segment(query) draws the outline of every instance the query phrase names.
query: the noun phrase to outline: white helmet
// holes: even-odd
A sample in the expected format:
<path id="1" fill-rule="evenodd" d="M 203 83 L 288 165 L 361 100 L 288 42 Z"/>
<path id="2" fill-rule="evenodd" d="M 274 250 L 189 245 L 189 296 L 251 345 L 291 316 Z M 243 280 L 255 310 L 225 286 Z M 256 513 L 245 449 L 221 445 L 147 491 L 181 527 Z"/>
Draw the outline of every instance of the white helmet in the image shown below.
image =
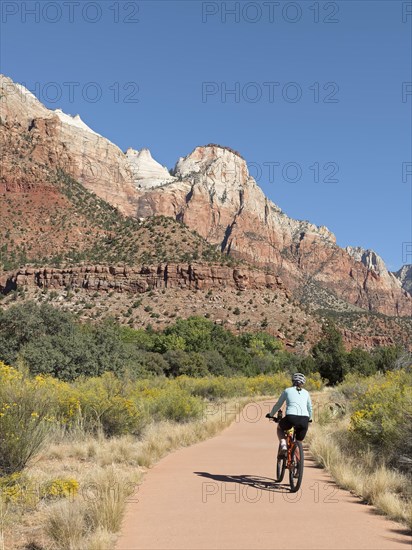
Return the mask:
<path id="1" fill-rule="evenodd" d="M 306 383 L 306 379 L 304 375 L 301 373 L 294 373 L 292 377 L 292 381 L 294 385 L 303 385 Z"/>

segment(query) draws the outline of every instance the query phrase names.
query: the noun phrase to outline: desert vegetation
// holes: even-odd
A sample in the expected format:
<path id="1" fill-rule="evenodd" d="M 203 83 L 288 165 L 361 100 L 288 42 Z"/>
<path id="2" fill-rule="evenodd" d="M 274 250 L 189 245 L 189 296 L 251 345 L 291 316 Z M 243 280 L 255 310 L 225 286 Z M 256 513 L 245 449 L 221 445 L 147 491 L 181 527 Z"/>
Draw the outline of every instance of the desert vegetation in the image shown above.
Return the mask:
<path id="1" fill-rule="evenodd" d="M 0 531 L 6 548 L 68 549 L 112 547 L 115 534 L 119 529 L 125 505 L 130 500 L 147 467 L 172 450 L 214 435 L 231 421 L 239 408 L 249 400 L 276 395 L 289 383 L 291 372 L 299 369 L 307 374 L 307 389 L 319 391 L 343 378 L 343 384 L 326 389 L 346 413 L 336 418 L 328 413 L 320 418 L 312 440 L 313 452 L 341 483 L 338 473 L 333 469 L 332 460 L 350 465 L 358 472 L 361 459 L 374 476 L 388 467 L 397 470 L 390 478 L 391 492 L 384 502 L 398 502 L 398 513 L 357 489 L 358 493 L 397 519 L 406 520 L 406 497 L 402 494 L 411 449 L 405 443 L 405 427 L 410 416 L 402 416 L 410 407 L 410 371 L 399 369 L 406 356 L 396 348 L 384 348 L 371 354 L 359 350 L 345 351 L 339 334 L 333 326 L 325 327 L 324 338 L 312 348 L 310 354 L 298 356 L 286 351 L 279 340 L 264 332 L 234 334 L 206 318 L 177 319 L 163 331 L 155 331 L 151 326 L 136 330 L 110 319 L 99 323 L 80 323 L 76 316 L 45 304 L 27 302 L 0 311 Z M 385 461 L 381 458 L 378 449 L 384 449 Z M 340 366 L 334 379 L 333 365 Z M 352 458 L 345 458 L 350 449 Z"/>
<path id="2" fill-rule="evenodd" d="M 311 450 L 318 463 L 329 471 L 340 486 L 351 491 L 367 503 L 374 505 L 378 511 L 412 528 L 411 466 L 412 459 L 412 373 L 410 365 L 408 368 L 398 369 L 367 376 L 356 374 L 347 375 L 344 381 L 330 392 L 329 399 L 336 404 L 334 408 L 324 408 L 309 436 Z"/>
<path id="3" fill-rule="evenodd" d="M 55 548 L 110 547 L 110 541 L 119 528 L 126 500 L 131 498 L 144 470 L 169 451 L 213 435 L 231 421 L 242 403 L 256 396 L 278 393 L 290 380 L 284 372 L 269 376 L 196 378 L 181 375 L 175 378 L 159 377 L 134 380 L 107 372 L 98 377 L 80 377 L 70 383 L 47 375 L 30 375 L 27 371 L 0 363 L 0 430 L 2 441 L 0 452 L 0 496 L 3 536 L 9 549 L 21 543 L 14 526 L 21 524 L 30 537 L 23 540 L 26 547 Z M 309 378 L 309 386 L 320 389 L 323 385 L 318 375 Z"/>
<path id="4" fill-rule="evenodd" d="M 307 354 L 293 354 L 285 350 L 284 344 L 277 338 L 265 332 L 241 332 L 236 334 L 204 317 L 175 318 L 163 331 L 155 331 L 150 323 L 145 329 L 134 329 L 112 318 L 94 322 L 79 322 L 78 316 L 54 307 L 49 303 L 37 303 L 28 301 L 0 311 L 0 360 L 12 365 L 24 364 L 31 374 L 47 374 L 63 380 L 73 380 L 80 376 L 98 376 L 106 372 L 112 372 L 119 376 L 126 375 L 133 379 L 162 375 L 169 377 L 184 375 L 197 377 L 208 376 L 251 376 L 300 370 L 306 374 L 317 372 L 330 384 L 337 384 L 349 373 L 368 375 L 398 368 L 409 362 L 410 355 L 397 346 L 378 348 L 371 352 L 355 348 L 349 352 L 345 351 L 340 333 L 332 324 L 325 325 L 323 336 Z"/>

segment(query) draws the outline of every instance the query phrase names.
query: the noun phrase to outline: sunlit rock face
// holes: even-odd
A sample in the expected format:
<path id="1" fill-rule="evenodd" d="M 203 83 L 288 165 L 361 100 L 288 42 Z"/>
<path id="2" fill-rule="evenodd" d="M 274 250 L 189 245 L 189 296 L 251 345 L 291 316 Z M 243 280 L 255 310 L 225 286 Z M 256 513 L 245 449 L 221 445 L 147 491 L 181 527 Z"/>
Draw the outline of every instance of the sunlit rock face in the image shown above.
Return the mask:
<path id="1" fill-rule="evenodd" d="M 123 151 L 90 128 L 78 117 L 47 109 L 27 90 L 4 76 L 0 76 L 1 135 L 3 172 L 0 181 L 0 193 L 44 185 L 38 168 L 44 166 L 45 172 L 61 169 L 79 181 L 88 189 L 115 207 L 126 216 L 145 217 L 155 215 L 172 216 L 197 232 L 225 253 L 240 257 L 257 266 L 265 267 L 283 280 L 286 287 L 298 297 L 304 296 L 308 285 L 315 283 L 335 294 L 338 298 L 364 309 L 392 315 L 410 316 L 412 311 L 412 299 L 401 279 L 388 272 L 382 259 L 373 252 L 354 248 L 343 249 L 337 246 L 335 236 L 325 227 L 290 218 L 275 204 L 267 198 L 249 173 L 246 162 L 239 153 L 229 148 L 214 144 L 196 147 L 188 156 L 179 159 L 172 173 L 153 158 L 147 149 Z M 9 144 L 17 142 L 11 138 L 18 133 L 30 143 L 30 157 L 37 168 L 34 172 L 19 170 L 16 160 L 21 152 L 14 150 Z"/>

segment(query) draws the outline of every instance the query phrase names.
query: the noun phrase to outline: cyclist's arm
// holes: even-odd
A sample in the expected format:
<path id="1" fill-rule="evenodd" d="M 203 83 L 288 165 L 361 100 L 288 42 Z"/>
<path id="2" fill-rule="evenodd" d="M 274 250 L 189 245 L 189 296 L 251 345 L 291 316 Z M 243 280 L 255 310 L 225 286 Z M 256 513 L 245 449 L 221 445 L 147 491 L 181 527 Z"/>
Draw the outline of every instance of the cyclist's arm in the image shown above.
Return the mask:
<path id="1" fill-rule="evenodd" d="M 308 392 L 307 410 L 308 408 L 309 416 L 309 420 L 312 420 L 313 409 L 310 395 Z"/>
<path id="2" fill-rule="evenodd" d="M 276 403 L 273 407 L 270 413 L 271 417 L 272 415 L 273 417 L 280 408 L 285 401 L 286 399 L 286 393 L 284 390 Z"/>

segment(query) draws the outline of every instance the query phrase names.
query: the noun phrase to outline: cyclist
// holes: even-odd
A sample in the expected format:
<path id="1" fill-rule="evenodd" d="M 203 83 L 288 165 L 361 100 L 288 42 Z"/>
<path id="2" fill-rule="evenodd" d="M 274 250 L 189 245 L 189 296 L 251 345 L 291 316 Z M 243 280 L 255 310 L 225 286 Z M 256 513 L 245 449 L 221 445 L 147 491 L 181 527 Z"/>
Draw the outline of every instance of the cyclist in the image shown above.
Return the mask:
<path id="1" fill-rule="evenodd" d="M 292 377 L 293 386 L 285 389 L 276 403 L 273 407 L 270 413 L 265 416 L 272 419 L 286 400 L 286 415 L 279 421 L 277 429 L 277 433 L 280 443 L 280 455 L 285 455 L 287 451 L 285 436 L 284 432 L 294 427 L 296 434 L 296 439 L 301 442 L 305 438 L 308 428 L 308 423 L 312 421 L 312 405 L 310 395 L 307 390 L 303 389 L 306 379 L 302 373 L 295 373 Z"/>

